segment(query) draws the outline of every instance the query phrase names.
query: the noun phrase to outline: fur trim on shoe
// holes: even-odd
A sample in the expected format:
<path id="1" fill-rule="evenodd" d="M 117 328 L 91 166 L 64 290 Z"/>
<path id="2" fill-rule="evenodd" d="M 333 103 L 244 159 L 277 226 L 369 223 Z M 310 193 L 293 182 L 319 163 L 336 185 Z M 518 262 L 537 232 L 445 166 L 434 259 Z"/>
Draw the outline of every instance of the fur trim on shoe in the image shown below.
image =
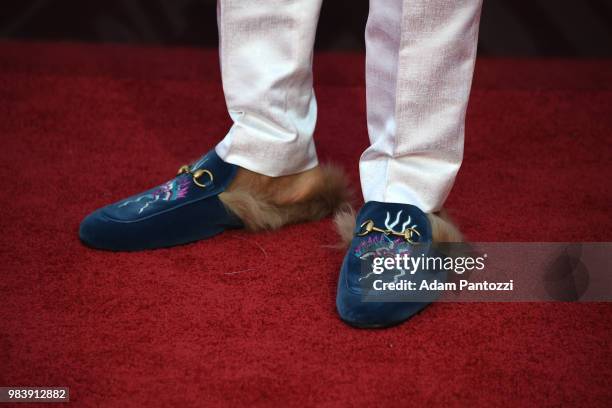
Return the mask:
<path id="1" fill-rule="evenodd" d="M 431 213 L 427 215 L 431 224 L 433 241 L 437 243 L 459 243 L 464 241 L 463 236 L 458 227 L 452 220 L 445 209 L 443 209 L 437 213 Z"/>
<path id="2" fill-rule="evenodd" d="M 265 178 L 266 183 L 260 182 L 264 176 L 251 174 L 244 177 L 246 180 L 227 190 L 218 196 L 226 207 L 240 218 L 248 230 L 255 231 L 276 229 L 288 224 L 319 220 L 332 213 L 340 207 L 345 206 L 350 196 L 347 179 L 343 171 L 335 166 L 327 164 L 319 167 L 317 176 L 303 179 L 297 176 L 294 182 L 287 175 L 284 181 L 274 184 L 273 178 Z M 296 190 L 295 199 L 283 204 L 278 204 L 270 197 L 285 185 L 292 182 L 291 187 Z"/>
<path id="3" fill-rule="evenodd" d="M 447 214 L 446 210 L 442 209 L 440 212 L 427 214 L 429 220 L 431 224 L 433 241 L 438 243 L 443 242 L 463 242 L 463 237 L 460 231 Z M 344 205 L 334 216 L 334 221 L 338 235 L 340 235 L 342 247 L 348 247 L 354 235 L 354 231 L 356 226 L 356 214 L 351 205 Z"/>

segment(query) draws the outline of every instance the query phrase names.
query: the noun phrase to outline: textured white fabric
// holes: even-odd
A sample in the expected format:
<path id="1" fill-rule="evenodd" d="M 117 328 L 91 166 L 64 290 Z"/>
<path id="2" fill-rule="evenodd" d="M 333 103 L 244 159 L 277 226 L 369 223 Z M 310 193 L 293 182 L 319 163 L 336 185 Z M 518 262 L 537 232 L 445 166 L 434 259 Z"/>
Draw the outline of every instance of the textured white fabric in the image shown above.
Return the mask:
<path id="1" fill-rule="evenodd" d="M 463 157 L 463 146 L 465 115 L 471 84 L 475 59 L 481 6 L 481 0 L 379 0 L 370 2 L 370 12 L 366 29 L 366 84 L 368 128 L 371 145 L 360 158 L 360 174 L 363 194 L 366 201 L 400 202 L 414 204 L 427 213 L 440 209 L 452 186 Z"/>
<path id="2" fill-rule="evenodd" d="M 220 57 L 224 92 L 230 116 L 234 123 L 228 134 L 216 147 L 217 154 L 226 161 L 269 176 L 278 176 L 292 174 L 310 169 L 318 164 L 313 137 L 317 113 L 317 106 L 312 84 L 312 58 L 314 41 L 321 0 L 218 0 L 218 20 L 220 43 Z"/>
<path id="3" fill-rule="evenodd" d="M 368 128 L 371 145 L 360 158 L 360 175 L 365 201 L 403 202 L 416 205 L 426 212 L 438 210 L 448 195 L 462 160 L 465 114 L 472 78 L 482 0 L 370 0 L 370 13 L 366 29 L 366 76 Z M 312 137 L 316 120 L 316 103 L 312 86 L 312 50 L 321 0 L 219 0 L 218 15 L 223 86 L 229 111 L 234 124 L 227 135 L 216 147 L 217 153 L 226 161 L 269 176 L 292 174 L 314 167 L 318 162 Z"/>

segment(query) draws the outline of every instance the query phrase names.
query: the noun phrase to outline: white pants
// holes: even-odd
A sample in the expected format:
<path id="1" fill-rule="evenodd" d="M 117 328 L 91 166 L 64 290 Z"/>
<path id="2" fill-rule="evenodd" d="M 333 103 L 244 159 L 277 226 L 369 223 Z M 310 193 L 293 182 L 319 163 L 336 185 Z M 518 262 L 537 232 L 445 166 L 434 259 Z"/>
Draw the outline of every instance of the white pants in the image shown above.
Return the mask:
<path id="1" fill-rule="evenodd" d="M 370 0 L 370 12 L 366 29 L 366 84 L 368 129 L 371 146 L 361 155 L 360 176 L 365 201 L 412 203 L 428 213 L 440 209 L 449 193 L 462 160 L 465 116 L 473 72 L 482 0 Z M 312 83 L 312 66 L 313 46 L 321 0 L 218 0 L 218 18 L 223 86 L 229 113 L 234 123 L 228 134 L 216 147 L 216 152 L 226 161 L 269 176 L 281 176 L 304 171 L 318 165 L 313 136 L 317 113 L 317 106 Z"/>

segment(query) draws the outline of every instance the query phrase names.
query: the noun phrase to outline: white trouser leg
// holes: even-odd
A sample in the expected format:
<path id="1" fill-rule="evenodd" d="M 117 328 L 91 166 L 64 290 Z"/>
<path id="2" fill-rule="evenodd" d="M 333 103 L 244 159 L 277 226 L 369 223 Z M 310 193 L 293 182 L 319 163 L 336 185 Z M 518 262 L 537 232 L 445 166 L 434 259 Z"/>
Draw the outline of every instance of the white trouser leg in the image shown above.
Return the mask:
<path id="1" fill-rule="evenodd" d="M 441 208 L 452 186 L 462 160 L 465 114 L 470 91 L 474 65 L 482 0 L 370 0 L 370 11 L 366 31 L 366 75 L 368 128 L 371 145 L 360 158 L 360 175 L 365 201 L 399 202 L 416 205 L 426 212 L 433 212 Z"/>
<path id="2" fill-rule="evenodd" d="M 278 176 L 292 174 L 307 170 L 317 165 L 315 146 L 312 138 L 316 122 L 317 108 L 312 82 L 312 61 L 313 47 L 321 0 L 218 0 L 218 22 L 220 38 L 220 55 L 223 87 L 230 116 L 234 123 L 227 135 L 216 147 L 216 152 L 223 160 L 269 176 Z"/>

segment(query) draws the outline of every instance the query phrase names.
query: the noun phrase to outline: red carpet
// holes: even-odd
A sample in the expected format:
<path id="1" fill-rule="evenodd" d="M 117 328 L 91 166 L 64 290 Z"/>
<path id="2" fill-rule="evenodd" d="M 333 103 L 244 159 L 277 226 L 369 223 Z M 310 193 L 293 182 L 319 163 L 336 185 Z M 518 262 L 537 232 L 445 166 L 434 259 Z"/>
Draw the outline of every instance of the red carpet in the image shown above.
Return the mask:
<path id="1" fill-rule="evenodd" d="M 128 254 L 97 252 L 84 248 L 77 239 L 78 222 L 89 210 L 170 179 L 179 166 L 209 149 L 228 129 L 215 51 L 80 45 L 27 44 L 0 42 L 0 162 L 4 193 L 1 197 L 0 385 L 70 386 L 72 405 L 90 407 L 298 406 L 609 406 L 611 401 L 612 355 L 611 304 L 436 304 L 405 325 L 382 331 L 359 331 L 343 325 L 335 316 L 334 301 L 337 274 L 343 254 L 326 247 L 337 242 L 330 220 L 257 235 L 233 231 L 210 241 L 168 250 Z M 612 108 L 612 61 L 479 60 L 468 117 L 465 163 L 447 205 L 470 239 L 478 241 L 611 241 Z M 364 108 L 363 56 L 326 54 L 316 58 L 317 93 L 321 108 L 316 140 L 321 158 L 341 163 L 357 185 L 357 159 L 367 144 Z"/>

